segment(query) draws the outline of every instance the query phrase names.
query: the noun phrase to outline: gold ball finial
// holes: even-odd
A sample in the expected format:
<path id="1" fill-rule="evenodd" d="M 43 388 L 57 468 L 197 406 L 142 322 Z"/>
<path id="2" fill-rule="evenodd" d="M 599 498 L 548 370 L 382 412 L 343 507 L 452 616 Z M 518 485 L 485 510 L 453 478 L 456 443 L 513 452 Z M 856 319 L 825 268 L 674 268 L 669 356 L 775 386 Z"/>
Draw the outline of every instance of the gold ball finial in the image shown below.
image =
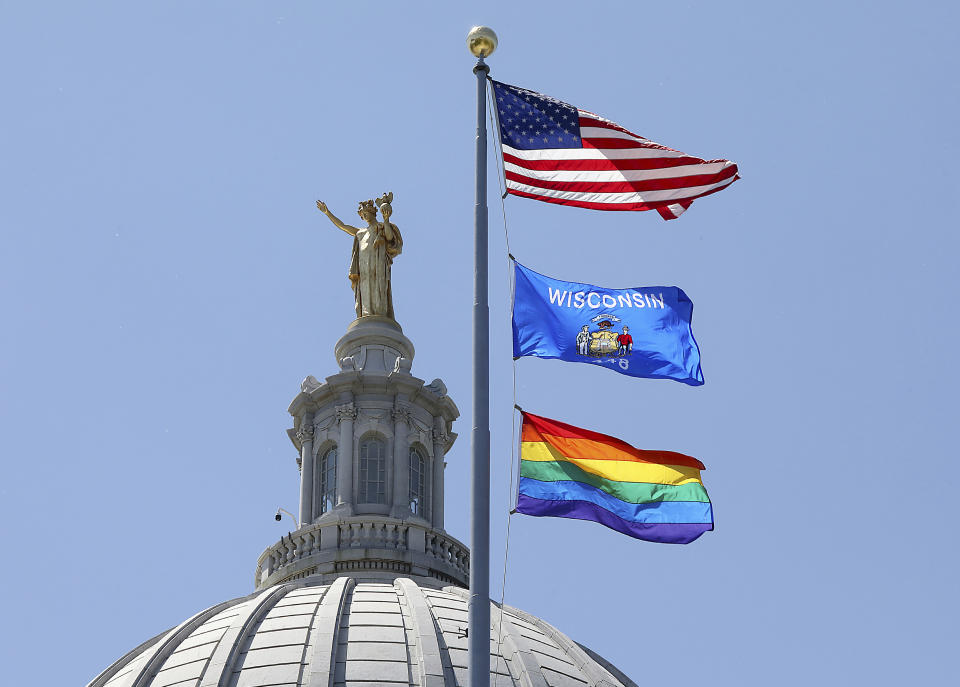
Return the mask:
<path id="1" fill-rule="evenodd" d="M 486 26 L 475 26 L 469 32 L 467 38 L 467 42 L 469 50 L 475 57 L 482 58 L 489 57 L 495 50 L 498 44 L 498 40 L 494 31 L 490 28 Z"/>

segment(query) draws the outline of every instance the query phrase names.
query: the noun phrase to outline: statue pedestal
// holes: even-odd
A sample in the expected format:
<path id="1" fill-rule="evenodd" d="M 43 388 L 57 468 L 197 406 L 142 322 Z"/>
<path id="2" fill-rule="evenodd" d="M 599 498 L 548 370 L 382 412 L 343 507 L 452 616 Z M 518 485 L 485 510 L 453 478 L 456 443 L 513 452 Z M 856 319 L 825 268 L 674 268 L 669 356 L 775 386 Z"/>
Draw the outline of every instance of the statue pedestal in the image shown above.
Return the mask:
<path id="1" fill-rule="evenodd" d="M 399 324 L 391 318 L 379 316 L 364 316 L 353 321 L 335 346 L 335 357 L 342 371 L 356 370 L 371 373 L 402 373 L 409 374 L 415 352 L 413 344 L 403 333 Z"/>

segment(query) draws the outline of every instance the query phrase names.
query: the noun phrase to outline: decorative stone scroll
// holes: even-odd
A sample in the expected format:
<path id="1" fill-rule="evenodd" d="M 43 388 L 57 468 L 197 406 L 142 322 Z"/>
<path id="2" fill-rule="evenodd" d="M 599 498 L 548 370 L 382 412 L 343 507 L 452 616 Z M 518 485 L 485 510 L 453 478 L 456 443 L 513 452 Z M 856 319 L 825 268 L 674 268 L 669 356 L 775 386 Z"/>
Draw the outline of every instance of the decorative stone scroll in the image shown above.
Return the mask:
<path id="1" fill-rule="evenodd" d="M 301 383 L 301 391 L 305 393 L 310 393 L 320 388 L 324 383 L 319 381 L 312 375 L 308 375 Z"/>
<path id="2" fill-rule="evenodd" d="M 440 379 L 436 378 L 429 384 L 424 387 L 426 389 L 434 393 L 438 396 L 442 398 L 446 396 L 448 391 L 444 382 Z"/>

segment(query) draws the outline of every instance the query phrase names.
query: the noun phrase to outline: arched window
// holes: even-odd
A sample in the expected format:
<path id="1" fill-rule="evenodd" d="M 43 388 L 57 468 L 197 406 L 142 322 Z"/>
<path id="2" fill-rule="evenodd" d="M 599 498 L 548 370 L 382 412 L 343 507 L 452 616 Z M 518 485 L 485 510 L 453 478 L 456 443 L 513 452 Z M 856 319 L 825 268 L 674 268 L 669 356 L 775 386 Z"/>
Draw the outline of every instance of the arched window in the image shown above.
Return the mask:
<path id="1" fill-rule="evenodd" d="M 362 441 L 360 445 L 359 468 L 359 502 L 381 504 L 386 502 L 385 488 L 386 484 L 386 465 L 385 446 L 382 440 L 371 437 Z"/>
<path id="2" fill-rule="evenodd" d="M 409 505 L 411 512 L 422 517 L 429 519 L 430 515 L 428 497 L 428 486 L 430 479 L 427 469 L 427 460 L 419 449 L 411 447 L 409 454 Z"/>
<path id="3" fill-rule="evenodd" d="M 337 447 L 332 447 L 323 454 L 319 461 L 319 492 L 318 497 L 315 502 L 320 514 L 322 514 L 332 510 L 336 502 L 336 489 Z"/>

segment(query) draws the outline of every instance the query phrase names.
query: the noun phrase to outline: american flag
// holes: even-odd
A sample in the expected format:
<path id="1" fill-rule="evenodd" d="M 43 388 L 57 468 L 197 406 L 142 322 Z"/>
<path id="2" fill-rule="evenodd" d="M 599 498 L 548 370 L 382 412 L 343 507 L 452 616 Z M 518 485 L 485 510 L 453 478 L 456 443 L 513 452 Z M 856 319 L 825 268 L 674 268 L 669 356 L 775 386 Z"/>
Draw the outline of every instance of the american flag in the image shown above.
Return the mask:
<path id="1" fill-rule="evenodd" d="M 739 179 L 737 164 L 726 160 L 703 160 L 650 141 L 600 116 L 539 93 L 492 80 L 497 110 L 507 190 L 511 194 L 548 202 L 592 209 L 636 211 L 656 209 L 664 219 L 675 219 L 689 207 L 694 199 L 719 191 Z"/>

